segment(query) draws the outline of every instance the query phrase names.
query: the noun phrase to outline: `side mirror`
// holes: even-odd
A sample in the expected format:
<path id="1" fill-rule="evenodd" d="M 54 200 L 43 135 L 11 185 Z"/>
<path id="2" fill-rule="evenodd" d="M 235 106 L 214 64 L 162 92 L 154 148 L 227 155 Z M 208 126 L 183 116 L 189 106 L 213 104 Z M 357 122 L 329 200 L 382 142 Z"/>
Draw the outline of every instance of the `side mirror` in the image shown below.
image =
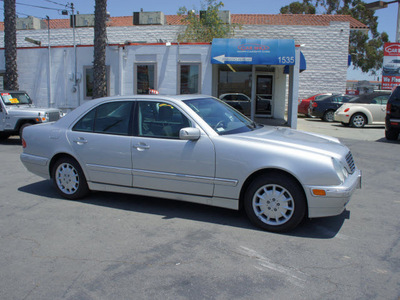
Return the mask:
<path id="1" fill-rule="evenodd" d="M 188 127 L 184 128 L 182 128 L 179 133 L 179 138 L 183 140 L 197 140 L 200 138 L 201 134 L 200 129 L 196 128 Z"/>

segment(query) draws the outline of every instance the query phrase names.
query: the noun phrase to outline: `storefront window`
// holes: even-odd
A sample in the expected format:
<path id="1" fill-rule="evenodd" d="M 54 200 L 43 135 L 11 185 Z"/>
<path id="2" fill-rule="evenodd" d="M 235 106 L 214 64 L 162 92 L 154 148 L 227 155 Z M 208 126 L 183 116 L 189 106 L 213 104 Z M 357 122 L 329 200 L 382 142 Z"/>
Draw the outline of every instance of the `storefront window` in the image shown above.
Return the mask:
<path id="1" fill-rule="evenodd" d="M 93 98 L 94 78 L 93 67 L 91 66 L 85 66 L 84 69 L 84 86 L 85 90 L 84 93 L 85 97 L 83 97 L 87 100 Z M 107 82 L 106 87 L 107 91 L 107 95 L 109 95 L 109 66 L 106 66 L 106 80 Z"/>
<path id="2" fill-rule="evenodd" d="M 179 69 L 179 93 L 182 94 L 196 94 L 200 93 L 200 64 L 180 64 Z"/>
<path id="3" fill-rule="evenodd" d="M 147 94 L 149 93 L 149 89 L 156 89 L 156 78 L 155 74 L 156 66 L 155 64 L 137 64 L 136 67 L 136 94 Z"/>
<path id="4" fill-rule="evenodd" d="M 221 66 L 219 69 L 218 95 L 219 96 L 223 94 L 235 93 L 239 93 L 244 94 L 250 97 L 251 95 L 251 77 L 252 73 L 251 66 L 239 66 L 235 65 L 234 68 L 235 72 L 226 66 Z"/>

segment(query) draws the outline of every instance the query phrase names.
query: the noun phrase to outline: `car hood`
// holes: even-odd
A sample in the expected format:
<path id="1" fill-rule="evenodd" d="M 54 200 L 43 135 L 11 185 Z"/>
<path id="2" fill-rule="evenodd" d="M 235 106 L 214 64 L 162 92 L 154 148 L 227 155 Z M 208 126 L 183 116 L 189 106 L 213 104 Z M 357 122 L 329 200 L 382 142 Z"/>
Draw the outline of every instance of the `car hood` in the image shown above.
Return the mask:
<path id="1" fill-rule="evenodd" d="M 258 143 L 261 145 L 273 145 L 282 147 L 286 149 L 289 148 L 312 152 L 339 158 L 348 153 L 349 149 L 336 138 L 328 136 L 306 132 L 283 127 L 264 126 L 264 127 L 253 131 L 236 135 L 237 140 L 238 138 L 241 142 Z"/>

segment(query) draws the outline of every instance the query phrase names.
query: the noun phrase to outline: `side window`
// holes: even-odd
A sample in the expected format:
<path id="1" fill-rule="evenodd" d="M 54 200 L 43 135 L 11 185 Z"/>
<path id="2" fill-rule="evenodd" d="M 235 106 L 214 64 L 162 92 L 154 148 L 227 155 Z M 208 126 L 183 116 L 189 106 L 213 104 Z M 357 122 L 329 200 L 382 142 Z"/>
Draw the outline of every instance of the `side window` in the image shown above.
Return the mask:
<path id="1" fill-rule="evenodd" d="M 129 133 L 130 116 L 131 116 L 133 101 L 127 102 L 112 102 L 101 105 L 91 111 L 78 121 L 73 128 L 74 131 L 92 132 L 105 134 L 128 135 Z"/>
<path id="2" fill-rule="evenodd" d="M 182 128 L 191 126 L 191 122 L 175 107 L 167 103 L 161 102 L 143 101 L 138 104 L 138 135 L 143 137 L 166 138 L 179 138 L 179 132 Z"/>

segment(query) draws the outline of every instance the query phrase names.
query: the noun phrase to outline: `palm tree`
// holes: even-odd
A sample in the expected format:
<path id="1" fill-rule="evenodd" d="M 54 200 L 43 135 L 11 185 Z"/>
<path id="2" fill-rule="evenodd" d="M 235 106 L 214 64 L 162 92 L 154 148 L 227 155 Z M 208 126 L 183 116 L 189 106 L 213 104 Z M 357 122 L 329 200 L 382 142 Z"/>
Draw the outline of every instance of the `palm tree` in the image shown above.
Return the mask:
<path id="1" fill-rule="evenodd" d="M 17 56 L 16 25 L 16 0 L 4 0 L 4 29 L 5 61 L 6 69 L 4 87 L 8 90 L 18 90 L 19 88 L 18 82 L 17 63 Z"/>
<path id="2" fill-rule="evenodd" d="M 94 77 L 93 98 L 103 97 L 107 95 L 106 66 L 105 64 L 106 56 L 107 33 L 106 32 L 107 10 L 107 0 L 95 0 L 95 15 L 94 38 L 94 60 L 93 65 Z"/>

